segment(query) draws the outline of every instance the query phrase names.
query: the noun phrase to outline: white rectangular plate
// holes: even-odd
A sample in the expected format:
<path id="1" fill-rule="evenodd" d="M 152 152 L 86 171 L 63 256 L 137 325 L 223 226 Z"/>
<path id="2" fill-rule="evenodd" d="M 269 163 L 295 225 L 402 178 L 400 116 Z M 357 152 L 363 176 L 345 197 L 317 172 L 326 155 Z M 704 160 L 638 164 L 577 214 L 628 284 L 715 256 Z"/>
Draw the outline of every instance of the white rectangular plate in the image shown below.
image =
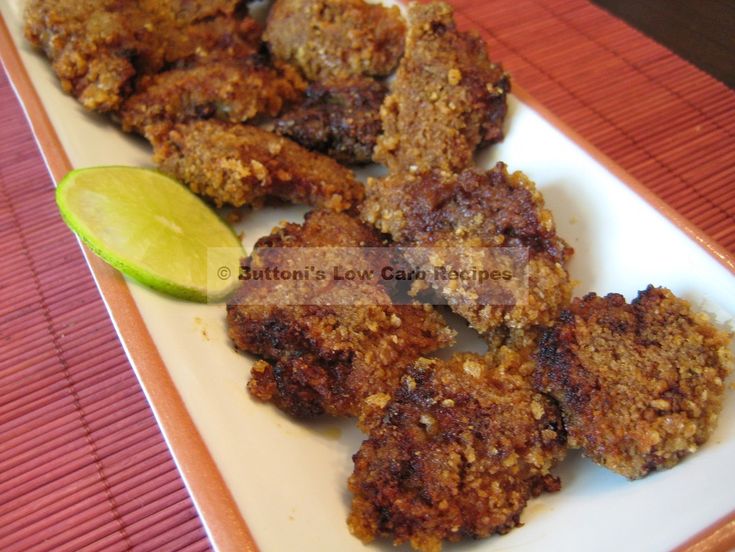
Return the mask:
<path id="1" fill-rule="evenodd" d="M 270 406 L 254 402 L 244 389 L 252 359 L 234 352 L 227 337 L 223 305 L 201 305 L 175 301 L 128 281 L 136 305 L 178 391 L 260 549 L 267 551 L 363 551 L 367 548 L 349 534 L 345 522 L 350 502 L 345 483 L 352 469 L 351 457 L 363 439 L 352 421 L 327 421 L 298 424 Z M 513 170 L 522 170 L 537 183 L 554 215 L 559 232 L 577 250 L 571 265 L 572 277 L 579 281 L 575 294 L 621 292 L 629 299 L 650 283 L 667 286 L 697 307 L 712 313 L 720 324 L 729 324 L 735 313 L 735 278 L 723 265 L 579 146 L 530 107 L 511 96 L 506 141 L 477 155 L 480 166 L 489 167 L 501 159 Z M 531 501 L 521 520 L 526 524 L 505 536 L 455 546 L 452 550 L 660 550 L 673 548 L 735 509 L 735 397 L 728 395 L 719 428 L 705 447 L 674 469 L 632 483 L 572 453 L 559 469 L 563 491 Z M 24 66 L 73 167 L 103 165 L 151 166 L 149 147 L 142 140 L 123 134 L 104 118 L 87 112 L 61 90 L 48 62 L 22 41 L 21 2 L 14 0 L 0 5 L 1 11 Z M 306 209 L 285 206 L 248 213 L 237 229 L 244 231 L 247 249 L 281 219 L 299 220 Z M 481 350 L 481 342 L 465 329 L 458 349 Z M 383 541 L 368 549 L 393 549 Z M 180 446 L 172 451 L 179 462 L 184 454 Z M 141 381 L 151 397 L 151 382 Z"/>

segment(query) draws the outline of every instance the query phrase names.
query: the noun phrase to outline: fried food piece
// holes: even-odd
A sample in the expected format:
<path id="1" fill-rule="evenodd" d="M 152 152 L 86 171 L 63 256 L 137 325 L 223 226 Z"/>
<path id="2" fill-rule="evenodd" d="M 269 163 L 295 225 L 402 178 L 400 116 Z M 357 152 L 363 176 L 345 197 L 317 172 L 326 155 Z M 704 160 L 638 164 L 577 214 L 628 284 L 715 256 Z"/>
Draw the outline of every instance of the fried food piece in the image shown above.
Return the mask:
<path id="1" fill-rule="evenodd" d="M 145 134 L 147 127 L 199 119 L 214 118 L 231 122 L 243 122 L 262 114 L 276 116 L 282 109 L 285 103 L 299 100 L 306 84 L 294 68 L 279 62 L 272 66 L 263 56 L 253 56 L 241 60 L 215 61 L 167 71 L 143 79 L 137 84 L 136 93 L 125 101 L 121 114 L 123 130 Z M 148 132 L 155 134 L 155 129 Z"/>
<path id="2" fill-rule="evenodd" d="M 149 137 L 154 147 L 154 158 L 160 169 L 185 183 L 196 193 L 214 201 L 217 206 L 230 205 L 238 207 L 244 205 L 261 206 L 267 198 L 276 198 L 287 201 L 327 208 L 338 212 L 354 208 L 363 198 L 363 187 L 350 170 L 327 157 L 308 151 L 292 141 L 256 127 L 210 120 L 204 120 L 174 125 L 171 129 Z"/>
<path id="3" fill-rule="evenodd" d="M 527 299 L 513 304 L 484 304 L 474 299 L 482 289 L 472 282 L 445 285 L 439 280 L 430 283 L 456 313 L 462 316 L 479 332 L 491 340 L 496 331 L 505 328 L 523 329 L 551 324 L 570 300 L 572 287 L 565 265 L 573 251 L 557 234 L 551 212 L 545 207 L 542 195 L 528 178 L 520 172 L 509 174 L 504 163 L 498 163 L 491 171 L 483 172 L 470 168 L 456 175 L 436 170 L 430 172 L 393 174 L 383 179 L 368 179 L 365 201 L 361 212 L 362 218 L 393 238 L 398 244 L 412 247 L 458 249 L 507 247 L 514 248 L 527 248 L 528 281 L 514 279 L 510 284 L 519 283 L 520 299 L 527 290 Z M 434 259 L 430 264 L 420 260 L 428 270 L 448 264 Z"/>
<path id="4" fill-rule="evenodd" d="M 101 1 L 91 0 L 31 0 L 27 5 L 25 13 L 25 37 L 32 45 L 42 48 L 49 59 L 64 91 L 73 95 L 88 109 L 103 111 L 113 110 L 118 107 L 122 96 L 129 92 L 130 82 L 136 71 L 129 56 L 125 53 L 131 42 L 124 16 L 114 0 Z M 137 41 L 133 40 L 131 51 L 136 49 Z"/>
<path id="5" fill-rule="evenodd" d="M 276 122 L 274 131 L 290 138 L 308 149 L 326 154 L 342 163 L 353 164 L 361 164 L 370 163 L 377 138 L 381 131 L 380 108 L 387 91 L 386 86 L 380 82 L 366 78 L 353 78 L 341 81 L 330 81 L 312 84 L 306 91 L 306 102 L 283 115 Z"/>
<path id="6" fill-rule="evenodd" d="M 383 133 L 379 138 L 375 152 L 375 160 L 388 166 L 391 171 L 421 171 L 435 168 L 458 172 L 471 165 L 474 150 L 481 144 L 497 142 L 503 138 L 502 124 L 507 110 L 506 95 L 510 90 L 510 81 L 500 65 L 492 63 L 488 58 L 486 45 L 480 36 L 471 32 L 459 32 L 454 22 L 452 8 L 442 1 L 428 4 L 410 3 L 408 11 L 409 25 L 404 56 L 400 63 L 392 89 L 381 110 Z"/>
<path id="7" fill-rule="evenodd" d="M 260 29 L 252 19 L 241 20 L 241 4 L 240 0 L 219 0 L 212 2 L 185 2 L 181 0 L 122 2 L 114 0 L 30 0 L 25 12 L 25 36 L 32 44 L 43 49 L 50 60 L 64 90 L 73 95 L 88 109 L 104 112 L 116 111 L 125 97 L 132 91 L 135 77 L 142 74 L 153 74 L 168 65 L 188 59 L 206 57 L 215 50 L 230 56 L 254 52 L 260 40 Z"/>
<path id="8" fill-rule="evenodd" d="M 725 379 L 731 369 L 732 357 L 728 347 L 731 337 L 715 328 L 706 315 L 693 311 L 687 302 L 674 296 L 668 289 L 649 286 L 629 305 L 620 294 L 610 294 L 603 298 L 591 293 L 573 302 L 562 314 L 554 327 L 546 332 L 540 345 L 536 375 L 537 388 L 555 398 L 560 403 L 571 448 L 579 448 L 594 461 L 630 479 L 642 478 L 654 470 L 672 468 L 685 456 L 704 444 L 715 429 L 723 398 Z"/>
<path id="9" fill-rule="evenodd" d="M 397 385 L 403 368 L 422 355 L 453 343 L 454 332 L 447 327 L 439 314 L 426 305 L 392 305 L 387 292 L 376 283 L 335 286 L 331 281 L 315 282 L 317 298 L 312 305 L 280 304 L 272 299 L 273 292 L 289 294 L 289 283 L 259 288 L 244 284 L 227 306 L 229 334 L 237 349 L 259 355 L 266 359 L 254 365 L 248 387 L 251 394 L 259 400 L 271 402 L 294 417 L 308 417 L 322 414 L 355 416 L 360 413 L 368 396 L 388 391 Z M 274 248 L 333 247 L 352 248 L 381 247 L 384 241 L 374 230 L 346 214 L 313 210 L 302 225 L 286 224 L 255 244 L 254 257 L 266 254 Z M 319 304 L 318 298 L 329 297 L 328 304 Z M 243 263 L 245 267 L 255 262 L 252 256 Z"/>
<path id="10" fill-rule="evenodd" d="M 276 0 L 268 17 L 264 38 L 271 50 L 277 57 L 297 65 L 309 80 L 320 80 L 364 75 L 369 76 L 386 76 L 393 71 L 402 53 L 405 28 L 399 9 L 395 7 L 387 8 L 379 4 L 372 4 L 359 0 Z"/>
<path id="11" fill-rule="evenodd" d="M 395 545 L 409 542 L 413 548 L 425 552 L 439 552 L 443 541 L 485 537 L 495 533 L 504 534 L 520 524 L 519 518 L 528 500 L 544 492 L 558 491 L 561 483 L 549 470 L 565 456 L 564 431 L 557 407 L 551 400 L 533 390 L 531 384 L 533 362 L 528 351 L 502 347 L 491 355 L 457 354 L 448 361 L 421 358 L 406 373 L 394 396 L 380 395 L 367 399 L 372 408 L 365 411 L 360 423 L 370 435 L 353 457 L 355 467 L 348 486 L 354 496 L 348 522 L 351 532 L 366 543 L 379 536 L 392 538 Z"/>
<path id="12" fill-rule="evenodd" d="M 251 17 L 242 18 L 237 14 L 243 10 L 241 2 L 234 15 L 206 17 L 182 28 L 176 36 L 167 36 L 164 48 L 164 58 L 160 66 L 167 68 L 179 68 L 222 61 L 241 60 L 260 53 L 263 49 L 262 37 L 263 27 Z M 147 68 L 143 74 L 151 74 L 159 71 L 159 63 L 154 63 L 153 67 Z"/>

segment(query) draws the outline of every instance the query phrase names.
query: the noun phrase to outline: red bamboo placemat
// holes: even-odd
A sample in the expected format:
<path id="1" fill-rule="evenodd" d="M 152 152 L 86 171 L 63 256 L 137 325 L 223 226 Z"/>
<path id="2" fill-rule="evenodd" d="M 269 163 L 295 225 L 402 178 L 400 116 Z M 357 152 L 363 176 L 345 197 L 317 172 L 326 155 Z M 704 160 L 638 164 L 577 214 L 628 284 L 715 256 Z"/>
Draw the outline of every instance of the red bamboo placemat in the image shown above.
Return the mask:
<path id="1" fill-rule="evenodd" d="M 0 550 L 205 550 L 210 546 L 121 347 L 77 245 L 55 212 L 52 186 L 20 109 L 3 74 L 0 79 L 0 228 L 1 240 L 0 301 Z M 581 0 L 452 0 L 462 25 L 477 27 L 490 43 L 494 58 L 502 61 L 515 80 L 558 117 L 731 251 L 735 253 L 735 125 L 733 92 L 601 10 Z"/>
<path id="2" fill-rule="evenodd" d="M 0 550 L 209 550 L 209 544 L 198 517 L 126 357 L 76 241 L 57 215 L 51 180 L 5 74 L 0 73 L 0 260 L 0 546 Z"/>

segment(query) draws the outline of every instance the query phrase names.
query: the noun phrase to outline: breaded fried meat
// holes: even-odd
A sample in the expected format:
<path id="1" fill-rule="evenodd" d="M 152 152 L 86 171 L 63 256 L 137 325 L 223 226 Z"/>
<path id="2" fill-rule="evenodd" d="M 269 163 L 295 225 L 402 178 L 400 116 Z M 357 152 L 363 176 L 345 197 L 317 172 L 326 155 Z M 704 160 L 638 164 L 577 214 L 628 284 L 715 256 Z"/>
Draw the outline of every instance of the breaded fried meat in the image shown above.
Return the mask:
<path id="1" fill-rule="evenodd" d="M 532 328 L 551 324 L 570 300 L 572 286 L 565 266 L 573 251 L 557 234 L 551 211 L 546 208 L 541 194 L 527 177 L 519 172 L 509 173 L 505 165 L 499 162 L 492 170 L 484 172 L 473 168 L 454 174 L 436 170 L 422 173 L 397 173 L 381 179 L 368 179 L 365 202 L 362 207 L 362 218 L 393 238 L 399 245 L 427 248 L 434 247 L 452 250 L 509 247 L 527 251 L 527 280 L 522 280 L 523 273 L 515 274 L 520 285 L 527 285 L 527 294 L 514 304 L 485 304 L 476 300 L 478 289 L 473 280 L 466 283 L 434 281 L 432 286 L 458 314 L 463 316 L 479 333 L 491 338 L 499 330 Z M 444 260 L 431 260 L 432 266 L 441 266 Z"/>
<path id="2" fill-rule="evenodd" d="M 299 67 L 309 80 L 324 80 L 330 78 L 344 78 L 354 76 L 386 76 L 393 71 L 403 50 L 404 24 L 398 7 L 387 8 L 381 5 L 360 0 L 276 0 L 269 13 L 264 38 L 274 55 Z"/>
<path id="3" fill-rule="evenodd" d="M 326 154 L 342 163 L 351 164 L 363 164 L 371 162 L 377 138 L 381 131 L 380 108 L 387 90 L 383 83 L 369 78 L 352 78 L 344 80 L 334 80 L 313 84 L 306 90 L 306 100 L 300 105 L 285 113 L 276 121 L 275 132 L 292 139 L 308 149 Z"/>
<path id="4" fill-rule="evenodd" d="M 348 525 L 355 535 L 367 543 L 377 537 L 387 537 L 397 544 L 406 543 L 423 552 L 439 552 L 443 542 L 507 533 L 519 524 L 520 515 L 531 497 L 560 489 L 559 481 L 549 470 L 565 456 L 564 433 L 557 407 L 552 401 L 531 389 L 533 364 L 527 351 L 502 347 L 491 355 L 457 354 L 447 361 L 421 358 L 407 371 L 393 396 L 377 395 L 367 399 L 371 407 L 364 412 L 361 423 L 369 435 L 353 458 L 355 466 L 349 484 L 353 499 Z"/>
<path id="5" fill-rule="evenodd" d="M 155 134 L 158 126 L 199 119 L 213 118 L 231 122 L 244 122 L 260 115 L 277 116 L 286 103 L 299 100 L 306 84 L 295 69 L 283 63 L 270 64 L 263 56 L 256 55 L 236 60 L 213 61 L 170 70 L 143 78 L 137 84 L 136 92 L 125 101 L 121 113 L 123 130 L 146 134 L 146 128 L 153 127 L 147 134 Z"/>
<path id="6" fill-rule="evenodd" d="M 88 109 L 104 112 L 117 111 L 125 97 L 132 92 L 135 78 L 142 75 L 154 74 L 171 65 L 193 59 L 207 57 L 215 51 L 234 57 L 255 53 L 260 41 L 260 29 L 251 19 L 242 19 L 242 2 L 238 0 L 219 0 L 211 2 L 186 2 L 179 0 L 124 2 L 113 0 L 31 0 L 25 10 L 25 36 L 31 43 L 43 49 L 50 60 L 64 90 L 74 96 Z"/>
<path id="7" fill-rule="evenodd" d="M 474 151 L 480 144 L 496 142 L 504 136 L 502 126 L 506 111 L 506 95 L 510 89 L 510 82 L 502 67 L 489 60 L 485 43 L 478 34 L 457 31 L 451 7 L 442 1 L 426 4 L 411 3 L 408 10 L 408 29 L 404 56 L 401 61 L 391 91 L 381 109 L 383 134 L 379 137 L 374 160 L 386 165 L 391 171 L 422 171 L 436 168 L 451 171 L 459 171 L 471 165 Z"/>
<path id="8" fill-rule="evenodd" d="M 595 462 L 631 479 L 640 478 L 655 470 L 670 468 L 704 444 L 715 429 L 722 404 L 726 377 L 732 368 L 732 357 L 728 347 L 732 337 L 715 328 L 706 315 L 694 311 L 686 301 L 678 298 L 668 289 L 649 286 L 629 305 L 619 293 L 600 297 L 593 293 L 575 301 L 562 314 L 552 329 L 546 332 L 540 346 L 536 376 L 537 388 L 555 398 L 560 404 L 571 447 L 580 449 Z"/>
<path id="9" fill-rule="evenodd" d="M 453 342 L 454 334 L 445 324 L 440 315 L 426 305 L 392 305 L 387 291 L 374 282 L 336 287 L 329 281 L 313 283 L 311 304 L 286 304 L 292 282 L 261 287 L 244 284 L 227 305 L 229 334 L 238 350 L 259 355 L 262 359 L 253 366 L 248 389 L 255 398 L 272 403 L 293 416 L 308 417 L 322 414 L 357 416 L 363 410 L 365 398 L 378 393 L 387 393 L 396 386 L 405 367 L 422 355 L 449 345 Z M 382 237 L 370 227 L 345 214 L 314 210 L 302 225 L 290 224 L 275 229 L 271 235 L 259 240 L 252 256 L 244 261 L 244 266 L 250 266 L 276 248 L 334 247 L 347 248 L 381 248 L 384 244 Z M 285 300 L 272 300 L 281 292 Z M 361 249 L 353 249 L 359 257 Z"/>
<path id="10" fill-rule="evenodd" d="M 307 150 L 285 138 L 253 126 L 209 120 L 203 120 L 175 125 L 166 131 L 150 137 L 154 147 L 154 159 L 162 171 L 187 184 L 194 192 L 211 200 L 217 205 L 241 206 L 246 205 L 259 206 L 268 198 L 275 198 L 291 202 L 342 211 L 355 207 L 363 198 L 363 187 L 350 170 L 327 157 Z"/>

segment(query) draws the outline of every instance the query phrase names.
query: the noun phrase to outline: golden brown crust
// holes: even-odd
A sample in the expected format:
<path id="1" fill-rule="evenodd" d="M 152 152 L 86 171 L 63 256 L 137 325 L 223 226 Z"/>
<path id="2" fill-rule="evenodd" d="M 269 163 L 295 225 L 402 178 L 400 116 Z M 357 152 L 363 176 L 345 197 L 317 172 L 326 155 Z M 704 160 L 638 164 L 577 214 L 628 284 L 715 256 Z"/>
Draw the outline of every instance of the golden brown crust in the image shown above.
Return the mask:
<path id="1" fill-rule="evenodd" d="M 370 78 L 355 77 L 348 79 L 327 81 L 313 84 L 306 90 L 306 102 L 283 114 L 276 122 L 274 131 L 290 138 L 308 149 L 326 154 L 342 163 L 353 164 L 361 164 L 370 163 L 377 138 L 381 130 L 380 108 L 387 90 L 383 83 Z"/>
<path id="2" fill-rule="evenodd" d="M 252 56 L 241 60 L 213 61 L 171 70 L 144 78 L 138 82 L 135 93 L 126 100 L 121 111 L 121 121 L 124 130 L 146 134 L 146 128 L 152 125 L 170 124 L 192 120 L 212 118 L 232 122 L 243 122 L 261 115 L 277 116 L 287 102 L 297 101 L 307 86 L 296 70 L 285 64 L 278 62 L 272 65 L 261 56 Z"/>
<path id="3" fill-rule="evenodd" d="M 471 165 L 473 153 L 479 144 L 499 141 L 503 136 L 502 124 L 506 113 L 506 95 L 510 89 L 510 81 L 500 66 L 488 60 L 486 43 L 477 34 L 457 31 L 451 7 L 441 1 L 428 4 L 410 4 L 408 12 L 409 28 L 407 33 L 405 54 L 399 66 L 391 92 L 382 106 L 383 135 L 379 138 L 375 153 L 375 160 L 388 166 L 391 171 L 421 171 L 435 168 L 458 172 Z"/>
<path id="4" fill-rule="evenodd" d="M 497 330 L 504 328 L 520 329 L 551 324 L 571 298 L 572 285 L 565 266 L 573 251 L 557 234 L 552 216 L 532 181 L 519 172 L 509 174 L 504 164 L 500 163 L 488 172 L 471 169 L 455 174 L 438 171 L 419 173 L 396 173 L 382 179 L 369 179 L 366 188 L 366 196 L 361 213 L 363 219 L 390 235 L 401 245 L 446 248 L 486 248 L 503 247 L 528 248 L 528 294 L 526 302 L 513 305 L 484 305 L 472 300 L 472 283 L 454 288 L 434 286 L 457 313 L 466 318 L 476 330 L 490 339 Z"/>
<path id="5" fill-rule="evenodd" d="M 337 214 L 321 209 L 315 209 L 306 214 L 303 224 L 286 223 L 274 228 L 270 234 L 262 237 L 257 241 L 254 249 L 264 248 L 291 247 L 312 247 L 375 248 L 384 247 L 387 243 L 385 237 L 369 226 L 352 216 Z"/>
<path id="6" fill-rule="evenodd" d="M 643 477 L 654 470 L 672 467 L 704 443 L 715 428 L 722 405 L 725 379 L 731 368 L 732 358 L 728 348 L 731 337 L 715 328 L 704 314 L 694 312 L 686 301 L 676 298 L 668 289 L 649 286 L 629 305 L 620 294 L 610 294 L 603 298 L 593 294 L 575 300 L 551 330 L 545 334 L 540 347 L 536 377 L 538 389 L 551 394 L 561 405 L 571 447 L 580 449 L 596 462 L 631 479 Z"/>
<path id="7" fill-rule="evenodd" d="M 218 205 L 261 205 L 268 197 L 341 211 L 353 208 L 363 199 L 363 188 L 351 171 L 329 158 L 309 151 L 289 140 L 253 126 L 206 120 L 175 125 L 172 129 L 149 137 L 154 146 L 156 163 L 162 170 L 188 185 L 194 192 L 212 200 Z"/>
<path id="8" fill-rule="evenodd" d="M 332 77 L 343 78 L 351 76 L 386 76 L 394 69 L 403 50 L 404 23 L 397 7 L 387 8 L 378 4 L 372 4 L 359 0 L 276 0 L 268 17 L 264 38 L 276 56 L 298 66 L 309 80 L 321 80 Z"/>
<path id="9" fill-rule="evenodd" d="M 455 335 L 445 324 L 440 315 L 429 307 L 414 305 L 392 305 L 386 290 L 373 283 L 334 288 L 329 282 L 315 284 L 314 292 L 335 301 L 337 294 L 343 294 L 344 304 L 318 304 L 300 305 L 258 304 L 260 292 L 270 301 L 274 293 L 285 292 L 276 285 L 262 288 L 244 285 L 228 304 L 229 333 L 237 349 L 262 356 L 266 360 L 253 366 L 248 387 L 251 394 L 260 400 L 271 402 L 294 417 L 307 417 L 321 414 L 357 416 L 361 411 L 365 398 L 375 393 L 386 392 L 396 386 L 404 367 L 420 356 L 451 344 Z M 315 210 L 308 215 L 303 225 L 289 224 L 279 228 L 256 244 L 253 257 L 245 260 L 245 266 L 275 247 L 381 247 L 384 241 L 374 230 L 348 215 Z"/>
<path id="10" fill-rule="evenodd" d="M 30 0 L 25 12 L 25 35 L 32 44 L 42 48 L 50 59 L 65 91 L 75 96 L 88 109 L 105 112 L 116 111 L 125 97 L 132 91 L 135 76 L 156 73 L 167 65 L 199 57 L 206 57 L 213 51 L 223 52 L 230 57 L 254 53 L 260 38 L 260 29 L 251 19 L 241 20 L 239 0 L 220 0 L 212 2 L 184 2 L 180 0 L 143 0 L 136 2 L 121 2 L 114 0 Z"/>
<path id="11" fill-rule="evenodd" d="M 457 354 L 448 361 L 420 359 L 407 372 L 393 396 L 375 395 L 367 401 L 372 407 L 364 412 L 361 423 L 370 435 L 353 458 L 355 468 L 348 485 L 354 496 L 348 524 L 354 534 L 367 543 L 379 536 L 391 538 L 395 544 L 408 542 L 418 551 L 437 552 L 443 542 L 505 533 L 519 524 L 519 518 L 529 498 L 542 492 L 559 490 L 559 481 L 549 471 L 565 455 L 564 436 L 560 415 L 554 403 L 531 388 L 530 379 L 533 367 L 528 351 L 502 347 L 487 358 L 471 354 Z"/>

